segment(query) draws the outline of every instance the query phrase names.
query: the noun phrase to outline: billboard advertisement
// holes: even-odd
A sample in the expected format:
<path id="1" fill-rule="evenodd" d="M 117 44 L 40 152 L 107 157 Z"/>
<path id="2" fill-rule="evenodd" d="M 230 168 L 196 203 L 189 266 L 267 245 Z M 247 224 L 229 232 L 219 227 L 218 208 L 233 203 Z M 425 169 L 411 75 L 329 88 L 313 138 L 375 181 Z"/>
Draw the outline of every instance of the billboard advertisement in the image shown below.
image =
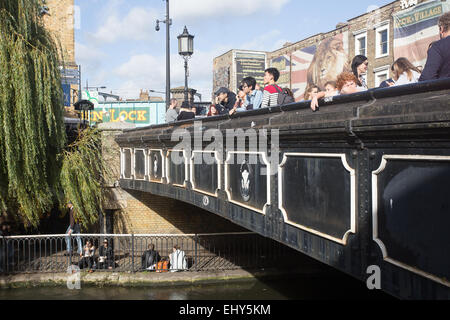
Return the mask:
<path id="1" fill-rule="evenodd" d="M 291 87 L 296 101 L 303 100 L 306 90 L 311 86 L 316 85 L 323 89 L 327 81 L 335 81 L 340 73 L 344 71 L 350 71 L 350 67 L 348 43 L 348 31 L 323 39 L 319 44 L 303 48 L 288 55 L 285 55 L 272 59 L 271 66 L 278 68 L 282 74 L 278 83 L 282 87 Z"/>
<path id="2" fill-rule="evenodd" d="M 438 20 L 441 15 L 449 11 L 449 3 L 438 0 L 432 1 L 424 2 L 411 8 L 404 10 L 393 15 L 394 25 L 394 59 L 404 57 L 411 61 L 414 65 L 424 67 L 426 62 L 428 47 L 433 42 L 439 40 Z"/>
<path id="3" fill-rule="evenodd" d="M 135 102 L 111 102 L 99 103 L 95 106 L 94 110 L 90 112 L 90 121 L 91 125 L 102 122 L 104 123 L 111 122 L 125 122 L 134 124 L 138 127 L 142 127 L 165 123 L 165 117 L 166 107 L 165 102 L 144 102 L 139 101 Z"/>
<path id="4" fill-rule="evenodd" d="M 256 79 L 256 82 L 262 86 L 264 77 L 264 72 L 266 64 L 266 55 L 261 53 L 241 52 L 237 51 L 235 54 L 236 86 L 235 91 L 236 93 L 243 79 L 250 76 Z"/>

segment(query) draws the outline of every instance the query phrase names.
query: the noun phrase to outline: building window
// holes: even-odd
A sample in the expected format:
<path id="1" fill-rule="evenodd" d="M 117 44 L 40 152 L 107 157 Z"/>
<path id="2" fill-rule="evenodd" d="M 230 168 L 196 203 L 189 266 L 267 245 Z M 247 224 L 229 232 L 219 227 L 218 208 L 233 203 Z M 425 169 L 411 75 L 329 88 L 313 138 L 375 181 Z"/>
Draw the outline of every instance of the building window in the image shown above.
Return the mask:
<path id="1" fill-rule="evenodd" d="M 389 24 L 385 24 L 381 26 L 376 28 L 376 58 L 379 58 L 384 57 L 389 55 Z"/>
<path id="2" fill-rule="evenodd" d="M 367 33 L 365 32 L 357 35 L 355 35 L 355 55 L 362 55 L 367 56 Z"/>
<path id="3" fill-rule="evenodd" d="M 381 83 L 389 78 L 389 66 L 383 66 L 385 67 L 381 67 L 374 70 L 375 80 L 375 86 L 376 88 L 380 86 Z"/>

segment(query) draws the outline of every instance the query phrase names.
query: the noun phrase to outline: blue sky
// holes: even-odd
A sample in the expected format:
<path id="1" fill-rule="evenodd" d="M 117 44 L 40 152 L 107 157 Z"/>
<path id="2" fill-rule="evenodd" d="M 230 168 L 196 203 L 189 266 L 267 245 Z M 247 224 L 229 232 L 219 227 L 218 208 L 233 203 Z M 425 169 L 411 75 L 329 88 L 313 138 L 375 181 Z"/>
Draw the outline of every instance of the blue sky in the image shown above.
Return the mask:
<path id="1" fill-rule="evenodd" d="M 307 1 L 294 0 L 170 0 L 171 17 L 174 21 L 171 30 L 171 87 L 184 86 L 184 75 L 183 60 L 178 54 L 177 36 L 181 34 L 185 25 L 194 37 L 194 54 L 190 62 L 190 71 L 189 86 L 196 89 L 206 98 L 211 96 L 213 59 L 231 49 L 240 49 L 272 51 L 281 47 L 286 42 L 295 42 L 321 32 L 327 32 L 334 29 L 337 23 L 342 22 L 391 2 L 390 0 L 333 1 L 327 0 Z M 82 65 L 83 87 L 89 79 L 89 86 L 107 86 L 104 90 L 128 98 L 138 98 L 140 89 L 165 90 L 165 24 L 161 24 L 161 31 L 155 32 L 155 19 L 165 19 L 165 0 L 75 0 L 76 10 L 75 35 L 77 63 Z"/>

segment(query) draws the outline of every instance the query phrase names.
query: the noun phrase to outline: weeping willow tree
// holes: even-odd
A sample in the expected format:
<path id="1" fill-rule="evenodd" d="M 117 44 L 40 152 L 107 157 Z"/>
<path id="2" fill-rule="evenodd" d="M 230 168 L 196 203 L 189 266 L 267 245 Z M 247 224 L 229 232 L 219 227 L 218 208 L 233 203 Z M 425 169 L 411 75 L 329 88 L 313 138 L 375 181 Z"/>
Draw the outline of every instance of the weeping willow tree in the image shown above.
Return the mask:
<path id="1" fill-rule="evenodd" d="M 63 103 L 60 74 L 61 56 L 53 38 L 45 28 L 40 17 L 41 9 L 39 0 L 0 0 L 0 212 L 6 212 L 29 226 L 38 226 L 40 215 L 50 210 L 56 204 L 62 204 L 69 199 L 76 205 L 84 225 L 95 222 L 100 205 L 101 186 L 99 176 L 102 163 L 98 147 L 99 132 L 89 131 L 80 135 L 79 141 L 66 148 L 66 136 L 64 124 Z"/>

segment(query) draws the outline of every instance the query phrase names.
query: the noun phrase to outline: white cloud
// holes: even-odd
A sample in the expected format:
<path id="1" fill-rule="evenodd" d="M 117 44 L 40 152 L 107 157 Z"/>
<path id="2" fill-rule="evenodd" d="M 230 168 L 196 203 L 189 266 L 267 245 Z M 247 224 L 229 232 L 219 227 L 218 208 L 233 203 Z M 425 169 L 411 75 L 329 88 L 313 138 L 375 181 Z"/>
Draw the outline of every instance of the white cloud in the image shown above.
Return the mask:
<path id="1" fill-rule="evenodd" d="M 117 92 L 127 98 L 136 98 L 141 90 L 139 89 L 165 90 L 165 79 L 166 73 L 165 56 L 155 56 L 148 54 L 132 55 L 130 59 L 118 67 L 113 72 L 114 76 L 121 78 L 121 85 Z M 212 77 L 213 59 L 229 49 L 225 47 L 218 47 L 210 51 L 205 51 L 197 50 L 189 61 L 189 87 L 195 88 L 207 101 L 210 97 L 212 88 Z M 177 54 L 171 54 L 171 87 L 184 86 L 184 60 Z"/>
<path id="2" fill-rule="evenodd" d="M 264 19 L 264 11 L 268 17 L 275 12 L 279 12 L 283 6 L 291 0 L 248 0 L 244 1 L 240 0 L 229 0 L 225 1 L 207 0 L 171 0 L 171 10 L 174 18 L 183 18 L 187 19 L 202 18 L 208 18 L 232 16 L 246 16 L 261 12 L 261 18 Z"/>
<path id="3" fill-rule="evenodd" d="M 93 70 L 100 68 L 102 63 L 102 60 L 106 58 L 106 54 L 97 48 L 88 46 L 78 42 L 75 43 L 76 51 L 75 49 L 76 55 L 76 61 L 84 67 L 88 69 Z"/>
<path id="4" fill-rule="evenodd" d="M 122 40 L 129 40 L 142 41 L 151 39 L 154 32 L 155 22 L 157 18 L 157 12 L 152 9 L 147 10 L 147 9 L 140 7 L 133 7 L 124 17 L 120 16 L 117 12 L 107 17 L 106 21 L 99 28 L 94 34 L 91 34 L 95 41 L 102 43 L 113 43 Z"/>
<path id="5" fill-rule="evenodd" d="M 267 52 L 274 51 L 282 47 L 287 41 L 285 38 L 282 38 L 282 33 L 278 30 L 271 30 L 271 31 L 259 35 L 245 43 L 244 43 L 238 48 L 243 49 L 261 51 L 265 51 Z"/>

